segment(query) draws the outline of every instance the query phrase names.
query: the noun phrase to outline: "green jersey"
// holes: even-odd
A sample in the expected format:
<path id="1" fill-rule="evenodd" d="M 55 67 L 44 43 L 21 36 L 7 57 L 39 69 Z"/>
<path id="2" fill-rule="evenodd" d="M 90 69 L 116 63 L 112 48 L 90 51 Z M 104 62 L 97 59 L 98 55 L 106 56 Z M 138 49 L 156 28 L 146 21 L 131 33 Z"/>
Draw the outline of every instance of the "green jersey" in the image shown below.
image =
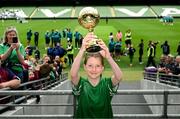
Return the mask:
<path id="1" fill-rule="evenodd" d="M 22 66 L 18 59 L 17 52 L 16 54 L 15 48 L 11 53 L 9 57 L 4 61 L 10 64 L 10 66 L 9 67 L 13 70 L 17 72 L 22 72 L 23 70 Z M 10 46 L 8 44 L 2 43 L 4 44 L 0 44 L 0 55 L 6 53 L 8 50 Z M 25 50 L 22 44 L 20 44 L 19 48 L 20 52 L 23 57 L 25 56 Z"/>
<path id="2" fill-rule="evenodd" d="M 75 116 L 75 118 L 113 118 L 113 114 L 112 110 L 111 101 L 113 96 L 117 91 L 117 87 L 113 87 L 112 83 L 111 78 L 101 78 L 100 82 L 95 86 L 92 86 L 90 82 L 88 80 L 81 77 L 78 85 L 79 86 L 73 87 L 73 94 L 77 97 L 78 105 Z"/>

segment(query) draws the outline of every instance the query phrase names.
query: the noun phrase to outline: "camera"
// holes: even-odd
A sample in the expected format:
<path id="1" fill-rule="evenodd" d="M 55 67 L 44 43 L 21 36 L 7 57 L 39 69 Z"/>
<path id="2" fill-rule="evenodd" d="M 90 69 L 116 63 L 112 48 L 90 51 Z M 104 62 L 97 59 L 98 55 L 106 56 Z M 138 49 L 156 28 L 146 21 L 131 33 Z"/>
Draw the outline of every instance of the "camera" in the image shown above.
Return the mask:
<path id="1" fill-rule="evenodd" d="M 18 42 L 18 38 L 17 37 L 13 37 L 13 43 L 17 43 Z"/>

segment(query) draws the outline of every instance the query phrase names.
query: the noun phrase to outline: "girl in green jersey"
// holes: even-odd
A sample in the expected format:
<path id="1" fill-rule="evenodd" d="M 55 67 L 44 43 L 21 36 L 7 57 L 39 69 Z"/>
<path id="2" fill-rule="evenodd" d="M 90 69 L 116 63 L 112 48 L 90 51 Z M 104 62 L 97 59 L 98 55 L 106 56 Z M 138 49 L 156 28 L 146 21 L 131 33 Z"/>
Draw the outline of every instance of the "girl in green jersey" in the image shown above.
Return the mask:
<path id="1" fill-rule="evenodd" d="M 89 43 L 91 40 L 97 38 L 93 33 L 88 33 L 84 39 L 83 40 L 82 46 L 75 59 L 73 64 L 72 65 L 70 73 L 71 75 L 71 79 L 73 86 L 73 92 L 76 97 L 77 97 L 78 105 L 77 110 L 75 114 L 75 118 L 113 118 L 113 114 L 112 110 L 111 101 L 113 94 L 117 91 L 118 85 L 122 78 L 122 72 L 120 68 L 116 63 L 111 56 L 107 47 L 103 41 L 102 40 L 98 41 L 98 45 L 101 47 L 101 51 L 94 53 L 87 53 L 85 57 L 84 64 L 84 69 L 87 75 L 87 78 L 80 77 L 78 74 L 80 66 L 82 60 Z M 108 78 L 102 77 L 102 73 L 104 69 L 104 64 L 103 59 L 106 59 L 107 61 L 110 65 L 112 69 L 113 74 L 112 76 Z"/>

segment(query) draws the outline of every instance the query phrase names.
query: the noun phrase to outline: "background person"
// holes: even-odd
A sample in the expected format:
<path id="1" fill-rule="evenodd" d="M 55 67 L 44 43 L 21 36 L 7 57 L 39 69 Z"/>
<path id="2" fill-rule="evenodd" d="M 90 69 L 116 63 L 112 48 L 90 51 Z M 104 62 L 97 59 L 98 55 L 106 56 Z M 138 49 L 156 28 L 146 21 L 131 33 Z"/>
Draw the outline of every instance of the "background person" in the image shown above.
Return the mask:
<path id="1" fill-rule="evenodd" d="M 49 76 L 50 76 L 50 72 L 52 71 L 53 73 L 54 70 L 52 64 L 51 66 L 51 61 L 49 56 L 44 56 L 43 59 L 43 64 L 37 66 L 36 69 L 38 72 L 39 70 L 39 78 L 45 78 Z"/>
<path id="2" fill-rule="evenodd" d="M 116 42 L 115 44 L 114 39 L 111 39 L 108 45 L 109 51 L 112 57 L 114 58 L 114 54 L 115 46 Z"/>
<path id="3" fill-rule="evenodd" d="M 131 29 L 128 29 L 125 33 L 125 42 L 127 48 L 130 43 L 131 46 L 132 34 Z"/>
<path id="4" fill-rule="evenodd" d="M 132 44 L 130 45 L 129 46 L 129 53 L 128 51 L 130 62 L 129 66 L 131 67 L 133 64 L 134 53 L 136 52 L 136 51 Z"/>
<path id="5" fill-rule="evenodd" d="M 24 70 L 22 66 L 24 64 L 25 50 L 23 46 L 20 42 L 20 40 L 19 40 L 17 31 L 15 27 L 9 26 L 11 27 L 7 27 L 6 31 L 5 29 L 4 37 L 4 41 L 1 45 L 0 43 L 0 51 L 1 59 L 3 63 L 3 66 L 8 68 L 20 78 L 23 79 L 23 70 Z M 15 37 L 17 37 L 16 42 L 13 41 L 14 36 Z"/>
<path id="6" fill-rule="evenodd" d="M 76 30 L 75 34 L 74 32 L 75 44 L 75 49 L 79 49 L 80 48 L 79 44 L 80 45 L 79 41 L 80 43 L 80 33 Z"/>
<path id="7" fill-rule="evenodd" d="M 142 62 L 142 58 L 144 51 L 144 42 L 142 38 L 141 41 L 139 45 L 138 44 L 139 50 L 139 64 L 140 64 L 144 63 Z"/>
<path id="8" fill-rule="evenodd" d="M 167 40 L 161 45 L 162 50 L 162 54 L 168 56 L 170 53 L 170 47 Z"/>
<path id="9" fill-rule="evenodd" d="M 123 34 L 122 33 L 119 29 L 116 35 L 116 39 L 120 41 L 122 41 Z"/>
<path id="10" fill-rule="evenodd" d="M 36 47 L 38 47 L 39 37 L 39 32 L 35 31 L 37 32 L 34 32 L 34 43 Z"/>
<path id="11" fill-rule="evenodd" d="M 50 34 L 48 30 L 45 34 L 45 40 L 46 48 L 44 49 L 48 49 L 49 48 L 50 40 Z"/>
<path id="12" fill-rule="evenodd" d="M 5 88 L 9 88 L 7 87 L 14 89 L 18 88 L 20 85 L 20 78 L 18 77 L 11 71 L 9 69 L 0 67 L 0 89 Z"/>
<path id="13" fill-rule="evenodd" d="M 13 72 L 6 68 L 1 67 L 1 55 L 0 58 L 0 89 L 9 87 L 10 88 L 15 89 L 19 87 L 20 83 L 20 78 L 16 76 Z"/>
<path id="14" fill-rule="evenodd" d="M 72 43 L 73 42 L 68 41 L 67 48 L 66 49 L 69 63 L 69 66 L 71 66 L 74 60 L 74 55 L 73 57 L 74 53 L 74 49 Z"/>
<path id="15" fill-rule="evenodd" d="M 27 45 L 30 45 L 31 39 L 31 38 L 33 34 L 31 29 L 29 29 L 26 35 L 27 35 Z"/>
<path id="16" fill-rule="evenodd" d="M 152 41 L 149 45 L 149 46 L 147 50 L 148 55 L 148 59 L 146 67 L 147 67 L 151 66 L 149 65 L 152 64 L 152 66 L 156 67 L 155 60 L 154 59 L 155 55 L 154 51 L 155 53 L 154 46 L 153 42 Z"/>

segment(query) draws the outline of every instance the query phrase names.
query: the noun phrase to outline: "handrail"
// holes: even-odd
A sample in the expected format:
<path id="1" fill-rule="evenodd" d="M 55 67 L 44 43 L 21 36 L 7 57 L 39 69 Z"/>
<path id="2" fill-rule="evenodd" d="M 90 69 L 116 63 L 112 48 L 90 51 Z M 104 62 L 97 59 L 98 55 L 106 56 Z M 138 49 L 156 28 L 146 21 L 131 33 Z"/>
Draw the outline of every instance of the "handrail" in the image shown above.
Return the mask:
<path id="1" fill-rule="evenodd" d="M 0 115 L 0 118 L 8 118 L 6 119 L 15 118 L 19 118 L 17 119 L 26 118 L 31 118 L 35 119 L 44 118 L 42 119 L 49 118 L 47 119 L 51 118 L 50 119 L 56 118 L 54 119 L 61 118 L 73 118 L 73 115 L 67 114 L 69 115 L 12 115 L 14 116 L 10 115 Z M 153 114 L 155 115 L 149 114 L 132 114 L 134 115 L 128 114 L 115 114 L 114 117 L 117 118 L 131 118 L 135 119 L 133 118 L 140 119 L 166 119 L 161 117 L 163 116 L 159 114 Z M 170 113 L 169 118 L 178 119 L 180 118 L 180 117 L 179 113 L 178 115 L 171 114 Z"/>
<path id="2" fill-rule="evenodd" d="M 32 84 L 44 81 L 49 79 L 49 77 L 44 77 L 46 78 L 37 79 L 39 80 L 30 81 L 20 84 L 19 88 Z M 64 79 L 67 79 L 67 75 L 66 77 L 67 73 L 63 73 L 61 77 L 63 78 L 61 78 L 62 80 L 60 81 L 64 81 Z M 12 90 L 9 88 L 2 88 L 4 89 L 0 89 L 0 91 L 3 90 Z M 54 79 L 57 80 L 59 79 Z M 51 79 L 50 81 L 52 81 Z"/>
<path id="3" fill-rule="evenodd" d="M 49 89 L 59 84 L 63 81 L 67 79 L 68 77 L 68 73 L 62 73 L 60 77 L 55 79 L 56 80 L 49 80 L 49 77 L 42 78 L 37 80 L 31 81 L 21 84 L 20 85 L 18 89 L 15 90 L 33 90 L 32 87 L 32 86 L 36 87 L 35 86 L 37 87 L 35 88 L 40 87 L 37 89 L 41 88 L 43 90 Z M 24 102 L 26 102 L 28 98 L 32 97 L 31 95 L 15 98 L 15 95 L 8 95 L 8 97 L 6 93 L 5 95 L 2 96 L 4 97 L 0 97 L 0 101 L 6 101 L 6 102 L 5 103 L 7 104 L 6 108 L 5 106 L 1 107 L 0 108 L 0 113 L 6 111 L 7 108 L 8 110 L 8 103 L 9 104 L 14 104 L 12 103 L 18 104 Z M 4 89 L 0 89 L 0 91 L 13 91 L 9 88 L 2 88 Z M 11 100 L 7 100 L 7 101 L 6 100 L 7 98 Z M 11 109 L 13 109 L 12 107 Z"/>
<path id="4" fill-rule="evenodd" d="M 72 90 L 18 90 L 2 91 L 0 89 L 0 95 L 6 95 L 4 94 L 9 95 L 72 95 Z M 169 94 L 180 94 L 180 89 L 175 89 L 177 90 L 171 89 L 167 90 L 119 90 L 117 91 L 117 95 L 135 95 L 139 94 L 148 95 L 148 94 L 163 95 L 164 93 L 165 92 L 169 92 Z"/>
<path id="5" fill-rule="evenodd" d="M 149 72 L 145 71 L 144 73 L 143 71 L 144 76 L 144 80 L 145 79 L 153 81 L 162 83 L 167 84 L 172 86 L 176 86 L 179 87 L 180 85 L 180 76 L 178 75 L 170 74 L 166 74 L 159 72 Z"/>
<path id="6" fill-rule="evenodd" d="M 117 91 L 117 95 L 157 95 L 161 95 L 164 97 L 165 97 L 160 104 L 156 103 L 149 103 L 151 104 L 143 103 L 112 103 L 112 106 L 162 106 L 164 107 L 161 114 L 115 114 L 114 117 L 128 117 L 141 118 L 145 117 L 150 118 L 152 117 L 154 119 L 162 117 L 163 118 L 167 118 L 171 117 L 180 118 L 180 115 L 178 114 L 175 115 L 171 114 L 167 114 L 168 106 L 173 106 L 176 104 L 176 106 L 180 106 L 180 103 L 170 103 L 168 101 L 168 96 L 173 94 L 178 95 L 176 94 L 180 95 L 180 90 L 174 90 L 170 89 L 172 90 L 119 90 Z M 27 90 L 20 90 L 14 91 L 10 90 L 12 91 L 0 91 L 0 95 L 40 95 L 73 95 L 72 92 L 72 90 L 34 90 L 31 91 Z M 8 115 L 8 116 L 6 115 L 6 118 L 16 118 L 14 117 L 21 118 L 26 118 L 24 117 L 33 118 L 55 118 L 73 118 L 73 115 Z M 4 104 L 4 105 L 9 106 L 71 106 L 76 107 L 77 106 L 76 101 L 71 102 L 73 103 L 67 104 L 30 104 L 32 105 L 24 104 Z M 0 115 L 0 119 L 1 118 L 5 117 L 4 115 Z M 4 106 L 3 105 L 2 103 L 0 106 Z M 77 108 L 74 108 L 74 109 L 75 110 Z"/>

